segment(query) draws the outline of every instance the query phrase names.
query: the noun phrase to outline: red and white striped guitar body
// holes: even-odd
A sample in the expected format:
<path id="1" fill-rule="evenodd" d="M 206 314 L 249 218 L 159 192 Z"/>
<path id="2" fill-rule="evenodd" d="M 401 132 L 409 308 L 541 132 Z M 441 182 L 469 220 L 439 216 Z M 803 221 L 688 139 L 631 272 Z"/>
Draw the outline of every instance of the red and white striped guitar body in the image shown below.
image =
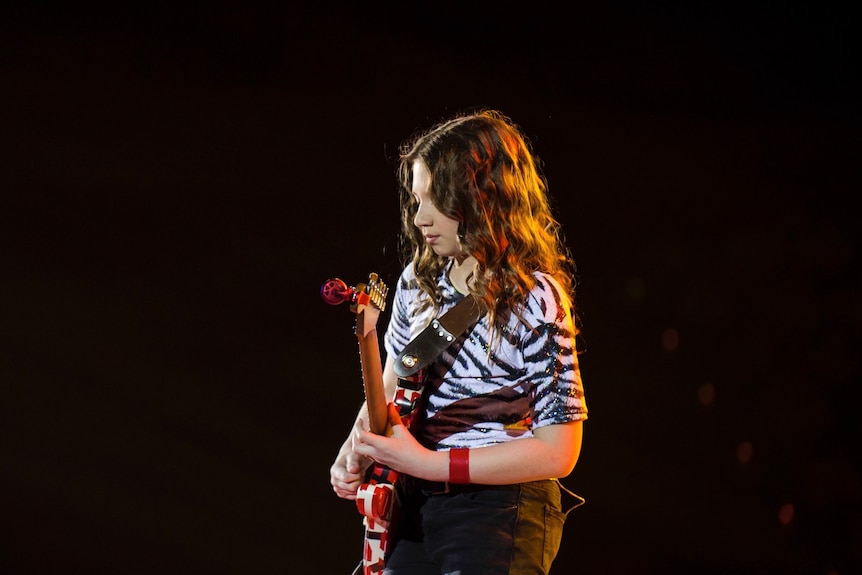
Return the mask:
<path id="1" fill-rule="evenodd" d="M 364 515 L 365 529 L 365 541 L 363 555 L 363 575 L 378 575 L 383 572 L 391 549 L 391 535 L 396 527 L 400 512 L 400 508 L 396 486 L 400 476 L 398 472 L 379 464 L 374 464 L 370 469 L 367 482 L 362 484 L 358 490 L 356 502 L 360 513 Z M 422 393 L 424 370 L 408 380 L 400 380 L 393 400 L 405 426 L 409 429 L 418 403 Z"/>

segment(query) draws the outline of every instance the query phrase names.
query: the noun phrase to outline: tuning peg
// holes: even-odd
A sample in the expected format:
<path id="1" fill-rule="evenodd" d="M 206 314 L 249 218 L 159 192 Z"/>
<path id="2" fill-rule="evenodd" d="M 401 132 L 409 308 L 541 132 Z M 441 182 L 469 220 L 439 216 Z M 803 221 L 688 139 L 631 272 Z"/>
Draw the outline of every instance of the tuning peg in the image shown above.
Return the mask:
<path id="1" fill-rule="evenodd" d="M 326 281 L 321 287 L 321 295 L 324 301 L 331 305 L 337 305 L 347 301 L 351 301 L 354 296 L 354 289 L 350 288 L 343 280 L 336 278 Z"/>

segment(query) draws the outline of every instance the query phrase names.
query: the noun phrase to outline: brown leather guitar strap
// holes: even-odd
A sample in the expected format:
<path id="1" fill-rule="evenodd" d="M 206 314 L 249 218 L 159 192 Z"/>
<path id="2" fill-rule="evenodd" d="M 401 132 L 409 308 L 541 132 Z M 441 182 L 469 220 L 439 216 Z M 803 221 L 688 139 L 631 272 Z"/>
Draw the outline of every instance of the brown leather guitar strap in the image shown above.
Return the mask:
<path id="1" fill-rule="evenodd" d="M 459 337 L 461 333 L 480 318 L 480 305 L 474 296 L 468 295 L 442 316 L 433 320 L 420 334 L 410 341 L 395 361 L 394 372 L 402 379 L 412 376 L 432 362 L 436 357 Z"/>

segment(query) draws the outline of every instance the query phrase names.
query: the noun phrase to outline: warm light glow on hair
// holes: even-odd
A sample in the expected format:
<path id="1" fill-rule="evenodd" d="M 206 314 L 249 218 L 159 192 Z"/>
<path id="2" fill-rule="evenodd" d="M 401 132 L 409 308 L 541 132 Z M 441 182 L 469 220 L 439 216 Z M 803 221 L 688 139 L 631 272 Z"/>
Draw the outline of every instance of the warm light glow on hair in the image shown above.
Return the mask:
<path id="1" fill-rule="evenodd" d="M 424 305 L 437 306 L 437 279 L 448 260 L 436 255 L 424 242 L 420 232 L 413 224 L 417 206 L 412 197 L 412 164 L 417 160 L 424 162 L 431 174 L 431 199 L 440 212 L 460 222 L 459 232 L 463 248 L 478 260 L 478 274 L 472 281 L 471 289 L 490 313 L 492 325 L 497 314 L 508 311 L 516 313 L 535 283 L 533 272 L 542 271 L 553 277 L 572 301 L 574 294 L 574 264 L 562 237 L 561 226 L 552 214 L 547 193 L 547 186 L 528 143 L 515 125 L 500 112 L 488 110 L 453 118 L 416 137 L 402 147 L 399 172 L 401 183 L 402 235 L 421 288 L 428 298 Z"/>

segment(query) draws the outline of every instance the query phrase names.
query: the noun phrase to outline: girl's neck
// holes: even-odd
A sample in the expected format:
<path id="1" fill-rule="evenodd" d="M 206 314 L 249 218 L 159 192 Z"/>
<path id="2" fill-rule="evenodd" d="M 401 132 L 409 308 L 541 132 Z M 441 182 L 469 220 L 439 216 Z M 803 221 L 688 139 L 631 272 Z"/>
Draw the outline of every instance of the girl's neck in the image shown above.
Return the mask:
<path id="1" fill-rule="evenodd" d="M 464 258 L 452 258 L 452 264 L 449 270 L 449 279 L 457 291 L 465 295 L 469 293 L 469 287 L 477 262 L 473 256 L 468 256 Z"/>

